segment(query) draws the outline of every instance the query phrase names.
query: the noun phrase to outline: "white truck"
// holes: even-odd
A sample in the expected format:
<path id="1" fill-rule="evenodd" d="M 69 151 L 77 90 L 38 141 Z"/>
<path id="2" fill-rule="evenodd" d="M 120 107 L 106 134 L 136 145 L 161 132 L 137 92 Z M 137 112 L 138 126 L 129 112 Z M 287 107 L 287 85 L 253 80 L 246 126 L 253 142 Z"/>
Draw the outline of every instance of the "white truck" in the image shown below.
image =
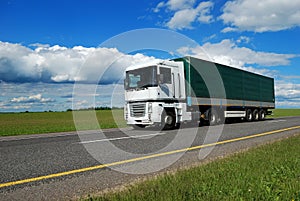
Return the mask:
<path id="1" fill-rule="evenodd" d="M 126 77 L 124 81 L 125 95 L 124 117 L 128 124 L 136 128 L 143 128 L 150 125 L 162 126 L 165 129 L 173 129 L 178 127 L 183 122 L 198 122 L 202 120 L 206 121 L 211 125 L 217 124 L 223 122 L 225 118 L 242 118 L 249 121 L 263 120 L 268 113 L 270 113 L 269 109 L 275 108 L 274 88 L 274 79 L 227 66 L 191 57 L 177 58 L 179 59 L 161 61 L 156 63 L 150 63 L 131 66 L 126 69 Z"/>

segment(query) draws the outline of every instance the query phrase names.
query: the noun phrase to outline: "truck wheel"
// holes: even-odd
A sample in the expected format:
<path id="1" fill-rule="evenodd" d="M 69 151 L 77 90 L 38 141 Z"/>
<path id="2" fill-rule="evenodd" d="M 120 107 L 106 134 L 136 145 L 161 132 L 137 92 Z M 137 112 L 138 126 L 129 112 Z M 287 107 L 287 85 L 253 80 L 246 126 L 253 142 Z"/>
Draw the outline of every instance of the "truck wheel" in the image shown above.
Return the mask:
<path id="1" fill-rule="evenodd" d="M 210 109 L 208 113 L 208 117 L 209 125 L 212 125 L 210 126 L 218 124 L 219 120 L 218 122 L 219 119 L 217 111 L 213 109 Z"/>
<path id="2" fill-rule="evenodd" d="M 265 113 L 264 109 L 261 109 L 259 112 L 259 120 L 264 120 L 265 118 Z"/>
<path id="3" fill-rule="evenodd" d="M 135 124 L 137 125 L 132 125 L 133 128 L 137 130 L 147 127 L 145 125 Z"/>
<path id="4" fill-rule="evenodd" d="M 256 108 L 253 112 L 253 121 L 258 121 L 259 119 L 259 114 L 257 109 Z"/>
<path id="5" fill-rule="evenodd" d="M 246 118 L 245 116 L 246 121 L 250 122 L 251 120 L 252 122 L 253 116 L 251 109 L 247 109 L 246 112 Z"/>
<path id="6" fill-rule="evenodd" d="M 174 113 L 170 111 L 165 111 L 165 109 L 162 115 L 162 127 L 165 131 L 166 130 L 174 129 L 176 125 L 176 118 Z"/>

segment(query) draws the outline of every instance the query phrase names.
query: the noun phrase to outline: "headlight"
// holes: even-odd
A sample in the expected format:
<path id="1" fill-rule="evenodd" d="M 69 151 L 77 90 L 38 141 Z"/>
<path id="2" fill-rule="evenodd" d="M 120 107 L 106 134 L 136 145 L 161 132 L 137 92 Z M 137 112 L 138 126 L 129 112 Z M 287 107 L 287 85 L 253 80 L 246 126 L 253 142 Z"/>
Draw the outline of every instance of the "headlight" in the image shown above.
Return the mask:
<path id="1" fill-rule="evenodd" d="M 152 103 L 148 103 L 148 113 L 152 113 Z"/>
<path id="2" fill-rule="evenodd" d="M 126 103 L 124 106 L 124 117 L 126 121 L 128 118 L 128 107 L 127 109 L 128 105 Z"/>

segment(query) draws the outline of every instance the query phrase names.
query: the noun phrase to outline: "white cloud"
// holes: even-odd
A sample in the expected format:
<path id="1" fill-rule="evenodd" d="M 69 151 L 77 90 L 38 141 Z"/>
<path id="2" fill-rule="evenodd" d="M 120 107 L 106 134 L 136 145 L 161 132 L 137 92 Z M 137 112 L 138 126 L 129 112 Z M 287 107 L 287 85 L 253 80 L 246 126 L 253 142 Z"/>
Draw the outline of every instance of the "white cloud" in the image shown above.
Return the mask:
<path id="1" fill-rule="evenodd" d="M 195 0 L 170 0 L 165 3 L 166 2 L 160 2 L 154 10 L 154 12 L 158 12 L 163 8 L 165 7 L 167 11 L 171 11 L 173 13 L 174 11 L 174 14 L 168 22 L 166 22 L 166 26 L 170 28 L 171 29 L 179 30 L 184 29 L 191 29 L 192 27 L 191 23 L 195 22 L 206 23 L 211 23 L 213 20 L 213 16 L 211 15 L 211 11 L 213 7 L 214 3 L 212 1 L 200 2 L 198 5 L 194 6 L 195 4 Z"/>
<path id="2" fill-rule="evenodd" d="M 100 81 L 104 81 L 106 84 L 117 82 L 121 74 L 121 77 L 125 68 L 134 63 L 142 61 L 150 61 L 155 59 L 141 54 L 131 55 L 127 55 L 114 48 L 88 48 L 80 46 L 76 46 L 72 48 L 62 47 L 57 45 L 53 46 L 37 44 L 33 44 L 34 49 L 31 49 L 20 44 L 14 44 L 0 41 L 0 80 L 7 82 L 16 82 L 20 83 L 31 82 L 41 82 L 52 83 L 72 82 L 79 81 L 85 83 L 98 83 L 100 76 L 111 63 L 113 65 Z"/>
<path id="3" fill-rule="evenodd" d="M 217 36 L 216 34 L 213 34 L 209 36 L 204 38 L 202 41 L 202 42 L 206 42 L 209 41 Z"/>
<path id="4" fill-rule="evenodd" d="M 249 43 L 251 39 L 248 37 L 244 36 L 240 36 L 237 40 L 236 42 L 239 43 Z"/>
<path id="5" fill-rule="evenodd" d="M 299 56 L 300 55 L 288 54 L 280 54 L 269 52 L 258 52 L 248 48 L 244 47 L 240 47 L 234 42 L 230 40 L 226 39 L 218 43 L 205 43 L 204 45 L 193 48 L 184 47 L 179 49 L 178 52 L 184 55 L 193 55 L 200 58 L 213 60 L 213 61 L 227 65 L 238 67 L 245 67 L 246 64 L 250 65 L 257 64 L 261 66 L 276 66 L 289 65 L 291 59 Z"/>
<path id="6" fill-rule="evenodd" d="M 191 23 L 195 21 L 196 18 L 198 13 L 197 12 L 195 9 L 186 9 L 178 11 L 177 11 L 171 19 L 166 25 L 171 29 L 176 29 L 180 30 L 185 28 L 187 29 L 191 29 Z"/>
<path id="7" fill-rule="evenodd" d="M 173 11 L 175 11 L 189 8 L 193 7 L 194 3 L 195 5 L 195 0 L 168 0 L 165 4 L 168 8 L 169 9 Z"/>
<path id="8" fill-rule="evenodd" d="M 300 84 L 292 83 L 287 81 L 281 80 L 275 82 L 275 88 L 276 102 L 276 106 L 281 107 L 300 107 Z"/>
<path id="9" fill-rule="evenodd" d="M 165 6 L 165 3 L 164 2 L 160 2 L 156 7 L 157 8 L 152 9 L 154 10 L 152 11 L 156 13 L 161 11 L 159 10 Z"/>
<path id="10" fill-rule="evenodd" d="M 230 27 L 226 27 L 222 30 L 220 31 L 223 33 L 225 33 L 237 31 L 239 30 L 236 28 Z"/>
<path id="11" fill-rule="evenodd" d="M 264 32 L 271 31 L 277 31 L 289 29 L 295 27 L 300 26 L 300 0 L 293 1 L 273 0 L 260 1 L 262 0 L 233 0 L 226 3 L 223 9 L 223 14 L 219 17 L 224 23 L 230 25 L 221 32 L 226 32 L 239 30 L 244 31 Z"/>
<path id="12" fill-rule="evenodd" d="M 42 94 L 35 94 L 37 95 L 25 96 L 12 98 L 10 102 L 15 103 L 43 103 L 54 102 L 54 100 L 50 98 L 44 98 L 43 99 Z"/>
<path id="13" fill-rule="evenodd" d="M 284 97 L 289 99 L 296 98 L 300 98 L 300 84 L 291 83 L 291 82 L 282 81 L 278 81 L 276 84 L 276 96 L 280 97 Z"/>
<path id="14" fill-rule="evenodd" d="M 195 9 L 199 12 L 198 21 L 204 23 L 211 23 L 213 21 L 213 17 L 210 13 L 212 9 L 214 4 L 210 1 L 206 1 L 208 2 L 203 2 L 199 3 L 198 7 Z"/>
<path id="15" fill-rule="evenodd" d="M 300 75 L 281 75 L 280 78 L 285 79 L 290 79 L 288 80 L 293 79 L 300 79 Z"/>

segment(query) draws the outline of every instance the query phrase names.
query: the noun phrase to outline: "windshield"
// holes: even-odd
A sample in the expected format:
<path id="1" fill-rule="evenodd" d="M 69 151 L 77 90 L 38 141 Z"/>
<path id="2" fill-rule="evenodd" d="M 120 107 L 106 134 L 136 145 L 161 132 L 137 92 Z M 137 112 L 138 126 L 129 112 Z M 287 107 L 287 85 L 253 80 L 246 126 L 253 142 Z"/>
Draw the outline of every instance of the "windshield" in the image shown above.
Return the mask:
<path id="1" fill-rule="evenodd" d="M 131 89 L 140 89 L 148 87 L 153 87 L 158 85 L 157 82 L 157 66 L 149 66 L 151 67 L 147 67 L 129 71 L 126 72 L 125 87 L 126 90 Z"/>

